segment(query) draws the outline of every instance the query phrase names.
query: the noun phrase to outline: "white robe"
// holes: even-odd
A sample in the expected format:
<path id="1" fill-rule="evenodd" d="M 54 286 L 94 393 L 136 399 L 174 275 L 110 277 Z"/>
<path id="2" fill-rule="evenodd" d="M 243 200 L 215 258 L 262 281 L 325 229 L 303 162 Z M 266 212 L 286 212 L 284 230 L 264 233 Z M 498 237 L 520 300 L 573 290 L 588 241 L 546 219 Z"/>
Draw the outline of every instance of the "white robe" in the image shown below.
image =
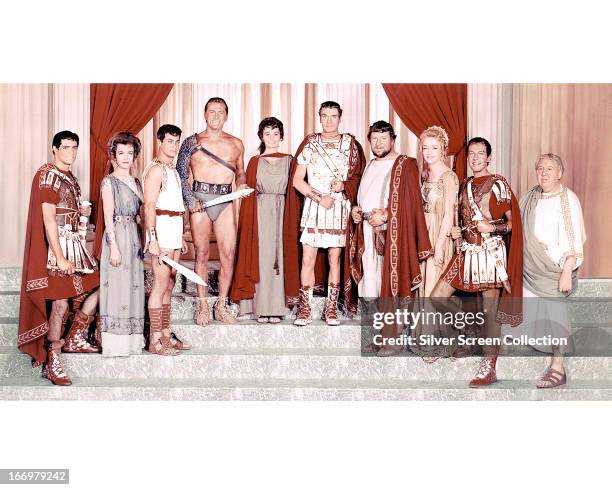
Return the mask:
<path id="1" fill-rule="evenodd" d="M 564 210 L 559 193 L 551 194 L 543 193 L 536 207 L 534 233 L 537 240 L 544 244 L 548 255 L 554 263 L 562 267 L 567 256 L 575 255 L 576 259 L 575 270 L 581 265 L 583 260 L 583 245 L 586 240 L 586 236 L 581 206 L 578 198 L 573 191 L 567 189 L 569 209 Z"/>
<path id="2" fill-rule="evenodd" d="M 395 159 L 380 160 L 372 159 L 365 168 L 359 187 L 357 201 L 363 212 L 370 212 L 373 208 L 385 209 L 388 203 L 390 175 Z M 373 242 L 373 229 L 365 220 L 363 224 L 364 242 L 364 253 L 362 257 L 362 264 L 363 276 L 358 285 L 359 296 L 372 298 L 380 295 L 382 280 L 383 257 L 377 254 Z M 384 229 L 387 225 L 383 225 L 380 229 Z"/>
<path id="3" fill-rule="evenodd" d="M 547 254 L 553 262 L 562 268 L 568 256 L 574 255 L 576 259 L 574 270 L 580 266 L 583 260 L 583 246 L 586 240 L 586 235 L 581 206 L 578 198 L 575 193 L 567 188 L 568 208 L 564 208 L 559 192 L 551 194 L 543 193 L 536 206 L 533 230 L 525 230 L 524 233 L 533 233 L 536 239 L 544 245 Z M 524 316 L 522 325 L 515 328 L 503 328 L 503 334 L 509 334 L 515 337 L 525 334 L 532 338 L 542 338 L 549 335 L 559 339 L 567 339 L 568 345 L 564 347 L 559 347 L 559 353 L 570 353 L 573 349 L 572 344 L 570 320 L 567 305 L 563 299 L 540 298 L 527 288 L 523 286 L 523 296 L 526 300 L 523 305 Z M 554 350 L 548 346 L 535 346 L 537 350 L 550 353 Z"/>

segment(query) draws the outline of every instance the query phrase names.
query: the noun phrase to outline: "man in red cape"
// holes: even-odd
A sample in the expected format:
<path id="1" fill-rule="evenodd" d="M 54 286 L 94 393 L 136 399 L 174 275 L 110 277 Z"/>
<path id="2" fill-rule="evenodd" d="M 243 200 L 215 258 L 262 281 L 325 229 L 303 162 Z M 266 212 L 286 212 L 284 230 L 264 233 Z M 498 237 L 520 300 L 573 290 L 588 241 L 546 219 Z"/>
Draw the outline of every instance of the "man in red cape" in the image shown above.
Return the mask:
<path id="1" fill-rule="evenodd" d="M 388 200 L 386 209 L 375 209 L 370 213 L 368 221 L 373 227 L 386 223 L 382 276 L 380 309 L 386 312 L 390 312 L 403 305 L 404 300 L 412 297 L 422 280 L 419 262 L 433 254 L 423 210 L 418 166 L 416 160 L 405 155 L 398 155 L 394 148 L 395 134 L 391 125 L 383 121 L 379 121 L 370 128 L 370 136 L 373 131 L 388 132 L 392 137 L 387 140 L 387 146 L 373 151 L 377 158 L 395 158 L 394 163 L 390 171 Z M 363 277 L 362 258 L 365 248 L 363 228 L 359 208 L 353 212 L 353 218 L 357 222 L 356 231 L 352 238 L 351 249 L 352 277 L 357 285 Z M 389 356 L 399 353 L 400 349 L 388 339 L 398 338 L 398 325 L 385 323 L 382 330 L 382 345 L 378 352 L 378 356 Z M 363 180 L 361 185 L 369 185 Z"/>
<path id="2" fill-rule="evenodd" d="M 453 239 L 463 238 L 462 250 L 452 258 L 431 294 L 432 298 L 447 298 L 457 290 L 481 294 L 484 300 L 491 303 L 490 308 L 497 311 L 495 315 L 487 315 L 485 337 L 500 340 L 500 323 L 517 327 L 522 321 L 523 269 L 523 237 L 519 204 L 507 181 L 502 175 L 490 174 L 488 168 L 491 158 L 491 145 L 485 138 L 475 137 L 468 142 L 468 163 L 473 173 L 461 186 L 459 194 L 460 217 L 463 228 L 455 225 L 451 231 Z M 499 345 L 487 345 L 477 374 L 470 382 L 470 387 L 486 386 L 497 381 L 496 366 Z"/>
<path id="3" fill-rule="evenodd" d="M 288 306 L 300 302 L 295 324 L 301 326 L 312 322 L 311 301 L 313 290 L 323 291 L 328 281 L 328 295 L 325 311 L 326 322 L 330 325 L 337 325 L 337 303 L 340 291 L 343 292 L 344 310 L 351 315 L 357 311 L 356 288 L 350 278 L 350 238 L 355 228 L 350 217 L 350 207 L 356 203 L 357 192 L 365 159 L 362 147 L 352 135 L 338 133 L 342 110 L 337 102 L 327 101 L 321 104 L 319 115 L 323 132 L 308 135 L 298 148 L 290 169 L 288 186 L 284 217 L 283 244 L 285 263 L 285 290 Z M 327 265 L 322 259 L 322 254 L 318 254 L 318 248 L 326 248 L 328 257 Z M 324 274 L 329 264 L 329 274 Z"/>
<path id="4" fill-rule="evenodd" d="M 69 171 L 78 151 L 79 136 L 69 131 L 61 131 L 54 136 L 52 145 L 53 161 L 42 166 L 33 177 L 25 241 L 18 333 L 18 346 L 21 351 L 31 356 L 34 367 L 43 364 L 42 376 L 59 386 L 72 384 L 62 367 L 60 352 L 99 352 L 86 339 L 87 329 L 93 319 L 98 299 L 99 275 L 97 263 L 84 247 L 84 236 L 78 239 L 79 214 L 89 215 L 90 210 L 80 209 L 80 189 L 76 177 Z M 62 340 L 62 328 L 68 313 L 69 299 L 81 304 L 81 309 L 76 312 L 73 323 L 66 337 Z M 49 315 L 47 302 L 51 302 Z M 64 255 L 68 249 L 68 258 Z"/>

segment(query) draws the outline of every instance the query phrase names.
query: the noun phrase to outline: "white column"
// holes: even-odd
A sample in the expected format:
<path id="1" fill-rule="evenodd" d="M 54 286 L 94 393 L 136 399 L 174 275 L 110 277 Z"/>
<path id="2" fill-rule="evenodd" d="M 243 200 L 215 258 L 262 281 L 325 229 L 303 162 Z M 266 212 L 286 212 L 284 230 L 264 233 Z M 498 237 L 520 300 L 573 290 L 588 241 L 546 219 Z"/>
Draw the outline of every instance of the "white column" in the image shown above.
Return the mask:
<path id="1" fill-rule="evenodd" d="M 468 84 L 468 139 L 476 136 L 480 136 L 487 139 L 492 144 L 492 158 L 489 170 L 493 173 L 498 173 L 510 180 L 510 158 L 512 126 L 512 86 L 508 84 Z"/>
<path id="2" fill-rule="evenodd" d="M 0 171 L 3 177 L 0 186 L 0 221 L 2 228 L 0 235 L 0 267 L 11 267 L 22 266 L 23 250 L 32 179 L 39 167 L 51 160 L 51 151 L 49 102 L 50 88 L 48 84 L 0 84 L 0 159 Z"/>
<path id="3" fill-rule="evenodd" d="M 76 133 L 80 138 L 78 155 L 72 169 L 79 181 L 81 188 L 83 199 L 89 198 L 90 167 L 90 84 L 52 84 L 52 134 L 65 130 L 69 130 Z"/>

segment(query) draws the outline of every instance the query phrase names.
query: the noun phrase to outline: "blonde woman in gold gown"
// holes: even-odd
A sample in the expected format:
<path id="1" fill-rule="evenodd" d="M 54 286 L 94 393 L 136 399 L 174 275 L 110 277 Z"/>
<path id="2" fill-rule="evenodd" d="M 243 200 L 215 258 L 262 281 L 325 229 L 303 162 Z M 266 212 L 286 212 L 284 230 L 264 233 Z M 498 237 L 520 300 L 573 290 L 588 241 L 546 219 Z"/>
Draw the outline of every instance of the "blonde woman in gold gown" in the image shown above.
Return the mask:
<path id="1" fill-rule="evenodd" d="M 431 244 L 434 248 L 434 254 L 420 264 L 423 279 L 419 287 L 420 306 L 428 311 L 434 309 L 427 300 L 454 253 L 454 243 L 450 236 L 450 229 L 454 224 L 459 186 L 458 177 L 446 163 L 449 139 L 445 130 L 438 126 L 430 126 L 420 136 L 418 160 L 422 162 L 421 185 L 425 218 Z M 421 355 L 426 362 L 433 362 L 439 357 L 450 357 L 453 351 L 447 347 L 420 343 L 410 349 L 415 353 Z M 454 335 L 452 328 L 442 325 L 420 324 L 411 332 L 418 342 L 426 336 L 447 337 Z"/>

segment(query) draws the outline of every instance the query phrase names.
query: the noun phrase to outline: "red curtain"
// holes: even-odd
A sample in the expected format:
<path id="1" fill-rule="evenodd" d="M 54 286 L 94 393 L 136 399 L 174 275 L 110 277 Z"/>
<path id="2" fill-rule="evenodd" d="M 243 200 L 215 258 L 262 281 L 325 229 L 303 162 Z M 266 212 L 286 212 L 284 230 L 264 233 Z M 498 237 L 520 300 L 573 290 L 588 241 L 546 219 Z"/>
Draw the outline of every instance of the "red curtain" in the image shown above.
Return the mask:
<path id="1" fill-rule="evenodd" d="M 105 172 L 107 161 L 107 147 L 108 140 L 116 131 L 129 131 L 135 134 L 141 131 L 158 110 L 166 99 L 174 84 L 90 84 L 90 200 L 95 203 L 99 203 L 100 184 Z"/>
<path id="2" fill-rule="evenodd" d="M 465 147 L 467 142 L 467 84 L 382 84 L 393 108 L 405 125 L 417 136 L 428 127 L 432 125 L 442 126 L 447 132 L 449 136 L 449 145 L 448 154 L 454 156 L 455 171 L 461 183 L 465 179 L 467 167 Z"/>

